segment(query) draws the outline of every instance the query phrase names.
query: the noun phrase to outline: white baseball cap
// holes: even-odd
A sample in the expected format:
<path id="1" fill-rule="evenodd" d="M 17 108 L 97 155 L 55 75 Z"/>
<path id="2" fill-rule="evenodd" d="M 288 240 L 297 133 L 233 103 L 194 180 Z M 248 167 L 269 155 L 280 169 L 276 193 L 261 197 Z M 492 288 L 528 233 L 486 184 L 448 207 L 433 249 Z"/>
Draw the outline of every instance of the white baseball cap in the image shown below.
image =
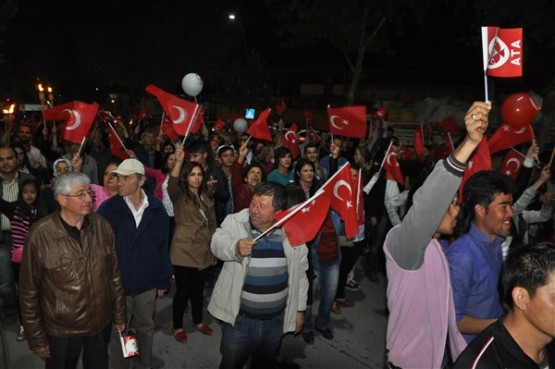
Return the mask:
<path id="1" fill-rule="evenodd" d="M 133 158 L 130 158 L 125 160 L 113 171 L 109 174 L 118 174 L 126 176 L 137 173 L 138 174 L 145 175 L 144 165 L 138 160 Z"/>

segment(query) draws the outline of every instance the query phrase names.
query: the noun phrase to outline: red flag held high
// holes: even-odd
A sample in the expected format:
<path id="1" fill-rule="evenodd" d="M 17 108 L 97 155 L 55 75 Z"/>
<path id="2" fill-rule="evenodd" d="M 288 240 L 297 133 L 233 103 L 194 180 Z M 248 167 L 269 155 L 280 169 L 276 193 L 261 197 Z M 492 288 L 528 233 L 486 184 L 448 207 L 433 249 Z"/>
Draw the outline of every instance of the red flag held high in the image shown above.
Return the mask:
<path id="1" fill-rule="evenodd" d="M 488 140 L 489 149 L 491 154 L 501 151 L 508 148 L 513 147 L 525 142 L 531 141 L 534 139 L 534 135 L 533 130 L 531 125 L 524 127 L 516 129 L 506 124 L 502 124 L 496 131 Z"/>
<path id="2" fill-rule="evenodd" d="M 275 108 L 277 114 L 280 116 L 286 111 L 287 107 L 283 98 L 282 98 L 280 103 L 275 105 L 277 106 Z"/>
<path id="3" fill-rule="evenodd" d="M 282 225 L 283 228 L 291 245 L 296 246 L 306 243 L 314 239 L 319 231 L 328 213 L 330 205 L 330 195 L 322 194 L 305 206 Z M 297 207 L 302 205 L 298 205 L 292 208 L 282 211 L 276 215 L 276 222 L 283 218 Z"/>
<path id="4" fill-rule="evenodd" d="M 218 118 L 214 125 L 214 130 L 216 133 L 220 133 L 224 130 L 225 126 L 225 122 L 220 118 Z"/>
<path id="5" fill-rule="evenodd" d="M 366 115 L 366 106 L 351 106 L 336 108 L 332 108 L 328 106 L 327 110 L 329 119 L 330 131 L 331 135 L 337 135 L 356 138 L 365 138 L 367 130 Z"/>
<path id="6" fill-rule="evenodd" d="M 148 112 L 145 106 L 141 106 L 140 110 L 138 114 L 137 120 L 140 121 L 142 121 L 146 119 L 148 115 Z"/>
<path id="7" fill-rule="evenodd" d="M 198 103 L 185 100 L 171 94 L 152 84 L 146 87 L 145 90 L 149 93 L 157 97 L 166 114 L 173 123 L 175 132 L 182 136 L 186 134 L 195 132 L 194 128 L 200 129 L 199 118 L 201 112 Z"/>
<path id="8" fill-rule="evenodd" d="M 307 132 L 308 139 L 309 143 L 316 144 L 319 142 L 320 142 L 320 137 L 314 129 L 310 126 L 309 125 Z"/>
<path id="9" fill-rule="evenodd" d="M 434 124 L 437 129 L 442 133 L 445 134 L 449 133 L 454 136 L 458 136 L 462 132 L 462 128 L 461 127 L 453 117 L 450 116 L 444 119 L 440 120 L 439 120 Z"/>
<path id="10" fill-rule="evenodd" d="M 516 180 L 519 172 L 523 164 L 526 156 L 522 154 L 516 150 L 512 149 L 507 152 L 498 170 L 498 172 L 502 173 L 509 176 L 514 180 Z"/>
<path id="11" fill-rule="evenodd" d="M 416 153 L 420 160 L 423 160 L 425 153 L 426 155 L 427 149 L 424 144 L 422 128 L 421 126 L 415 129 L 414 134 L 414 148 L 416 152 Z"/>
<path id="12" fill-rule="evenodd" d="M 414 153 L 414 151 L 404 144 L 402 144 L 399 146 L 398 153 L 398 159 L 401 160 L 410 160 L 412 156 Z"/>
<path id="13" fill-rule="evenodd" d="M 64 128 L 61 134 L 61 138 L 64 140 L 80 144 L 82 144 L 83 140 L 89 132 L 96 117 L 99 106 L 97 103 L 88 104 L 80 101 L 73 101 L 73 102 L 65 104 L 43 111 L 43 116 L 45 120 L 64 120 L 65 122 Z"/>
<path id="14" fill-rule="evenodd" d="M 281 141 L 284 147 L 288 148 L 291 152 L 292 159 L 296 159 L 299 155 L 298 141 L 297 134 L 297 128 L 296 124 L 292 124 L 288 130 L 281 136 Z"/>
<path id="15" fill-rule="evenodd" d="M 180 135 L 176 132 L 175 132 L 173 123 L 168 117 L 165 113 L 164 115 L 164 119 L 161 127 L 162 131 L 169 140 L 173 142 L 178 140 Z"/>
<path id="16" fill-rule="evenodd" d="M 523 34 L 522 28 L 505 29 L 497 27 L 482 27 L 482 44 L 484 69 L 488 75 L 495 77 L 518 77 L 522 76 Z"/>
<path id="17" fill-rule="evenodd" d="M 395 146 L 392 146 L 387 154 L 383 167 L 386 171 L 385 178 L 393 180 L 404 186 L 405 184 L 405 179 L 398 162 L 398 159 L 396 151 L 397 150 Z"/>
<path id="18" fill-rule="evenodd" d="M 480 171 L 487 170 L 491 170 L 492 166 L 491 157 L 486 137 L 483 138 L 479 145 L 475 151 L 472 155 L 469 160 L 466 168 L 463 173 L 462 180 L 459 189 L 459 202 L 463 202 L 463 188 L 466 181 L 474 174 Z"/>
<path id="19" fill-rule="evenodd" d="M 267 108 L 267 109 L 260 113 L 258 117 L 253 124 L 248 127 L 247 132 L 249 135 L 259 140 L 272 141 L 272 136 L 267 123 L 267 120 L 271 112 L 271 108 Z"/>
<path id="20" fill-rule="evenodd" d="M 358 234 L 358 228 L 357 211 L 356 207 L 357 203 L 356 198 L 357 193 L 356 189 L 356 185 L 352 183 L 351 169 L 350 164 L 347 163 L 334 174 L 322 187 L 327 194 L 329 194 L 331 200 L 330 203 L 331 208 L 336 211 L 344 222 L 345 228 L 345 233 L 348 239 L 354 237 Z"/>
<path id="21" fill-rule="evenodd" d="M 123 160 L 124 160 L 130 157 L 129 156 L 125 150 L 125 149 L 117 133 L 111 124 L 109 124 L 109 130 L 108 135 L 111 153 L 114 156 L 119 158 Z"/>

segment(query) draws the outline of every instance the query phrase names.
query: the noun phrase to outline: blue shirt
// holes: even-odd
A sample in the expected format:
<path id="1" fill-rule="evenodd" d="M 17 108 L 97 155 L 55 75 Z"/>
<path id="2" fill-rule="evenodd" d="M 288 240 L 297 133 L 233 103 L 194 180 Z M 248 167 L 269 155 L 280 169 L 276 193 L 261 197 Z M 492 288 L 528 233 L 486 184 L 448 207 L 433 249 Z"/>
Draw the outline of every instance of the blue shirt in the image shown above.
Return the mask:
<path id="1" fill-rule="evenodd" d="M 461 320 L 465 315 L 477 318 L 488 319 L 496 319 L 503 314 L 502 306 L 498 289 L 502 263 L 502 253 L 501 244 L 504 239 L 497 236 L 493 242 L 478 228 L 473 223 L 469 232 L 459 238 L 445 250 L 449 265 L 457 321 Z M 463 335 L 468 343 L 476 336 L 474 335 Z"/>

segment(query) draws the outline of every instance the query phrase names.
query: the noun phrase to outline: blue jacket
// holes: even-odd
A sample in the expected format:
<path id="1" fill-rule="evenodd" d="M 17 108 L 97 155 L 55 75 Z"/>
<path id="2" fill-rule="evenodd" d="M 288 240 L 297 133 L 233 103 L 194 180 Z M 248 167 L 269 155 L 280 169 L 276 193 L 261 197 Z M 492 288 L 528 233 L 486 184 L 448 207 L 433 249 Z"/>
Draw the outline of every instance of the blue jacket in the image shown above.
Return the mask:
<path id="1" fill-rule="evenodd" d="M 122 196 L 116 195 L 104 202 L 98 209 L 98 213 L 105 217 L 111 225 L 115 234 L 119 260 L 126 296 L 134 296 L 154 288 L 168 291 L 173 271 L 169 255 L 168 245 L 169 231 L 169 218 L 161 202 L 152 196 L 148 196 L 149 204 L 144 213 L 138 228 L 136 227 L 134 218 L 128 206 Z"/>

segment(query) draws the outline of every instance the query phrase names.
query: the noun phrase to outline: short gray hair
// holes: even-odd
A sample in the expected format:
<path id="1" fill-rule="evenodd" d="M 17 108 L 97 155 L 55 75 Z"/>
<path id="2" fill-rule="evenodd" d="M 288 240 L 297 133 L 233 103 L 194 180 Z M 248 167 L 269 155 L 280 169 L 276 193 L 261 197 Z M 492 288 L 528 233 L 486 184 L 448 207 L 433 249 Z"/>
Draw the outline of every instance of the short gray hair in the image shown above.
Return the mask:
<path id="1" fill-rule="evenodd" d="M 55 178 L 53 188 L 55 197 L 59 195 L 68 195 L 74 185 L 90 185 L 90 180 L 88 176 L 80 172 L 67 172 Z"/>

